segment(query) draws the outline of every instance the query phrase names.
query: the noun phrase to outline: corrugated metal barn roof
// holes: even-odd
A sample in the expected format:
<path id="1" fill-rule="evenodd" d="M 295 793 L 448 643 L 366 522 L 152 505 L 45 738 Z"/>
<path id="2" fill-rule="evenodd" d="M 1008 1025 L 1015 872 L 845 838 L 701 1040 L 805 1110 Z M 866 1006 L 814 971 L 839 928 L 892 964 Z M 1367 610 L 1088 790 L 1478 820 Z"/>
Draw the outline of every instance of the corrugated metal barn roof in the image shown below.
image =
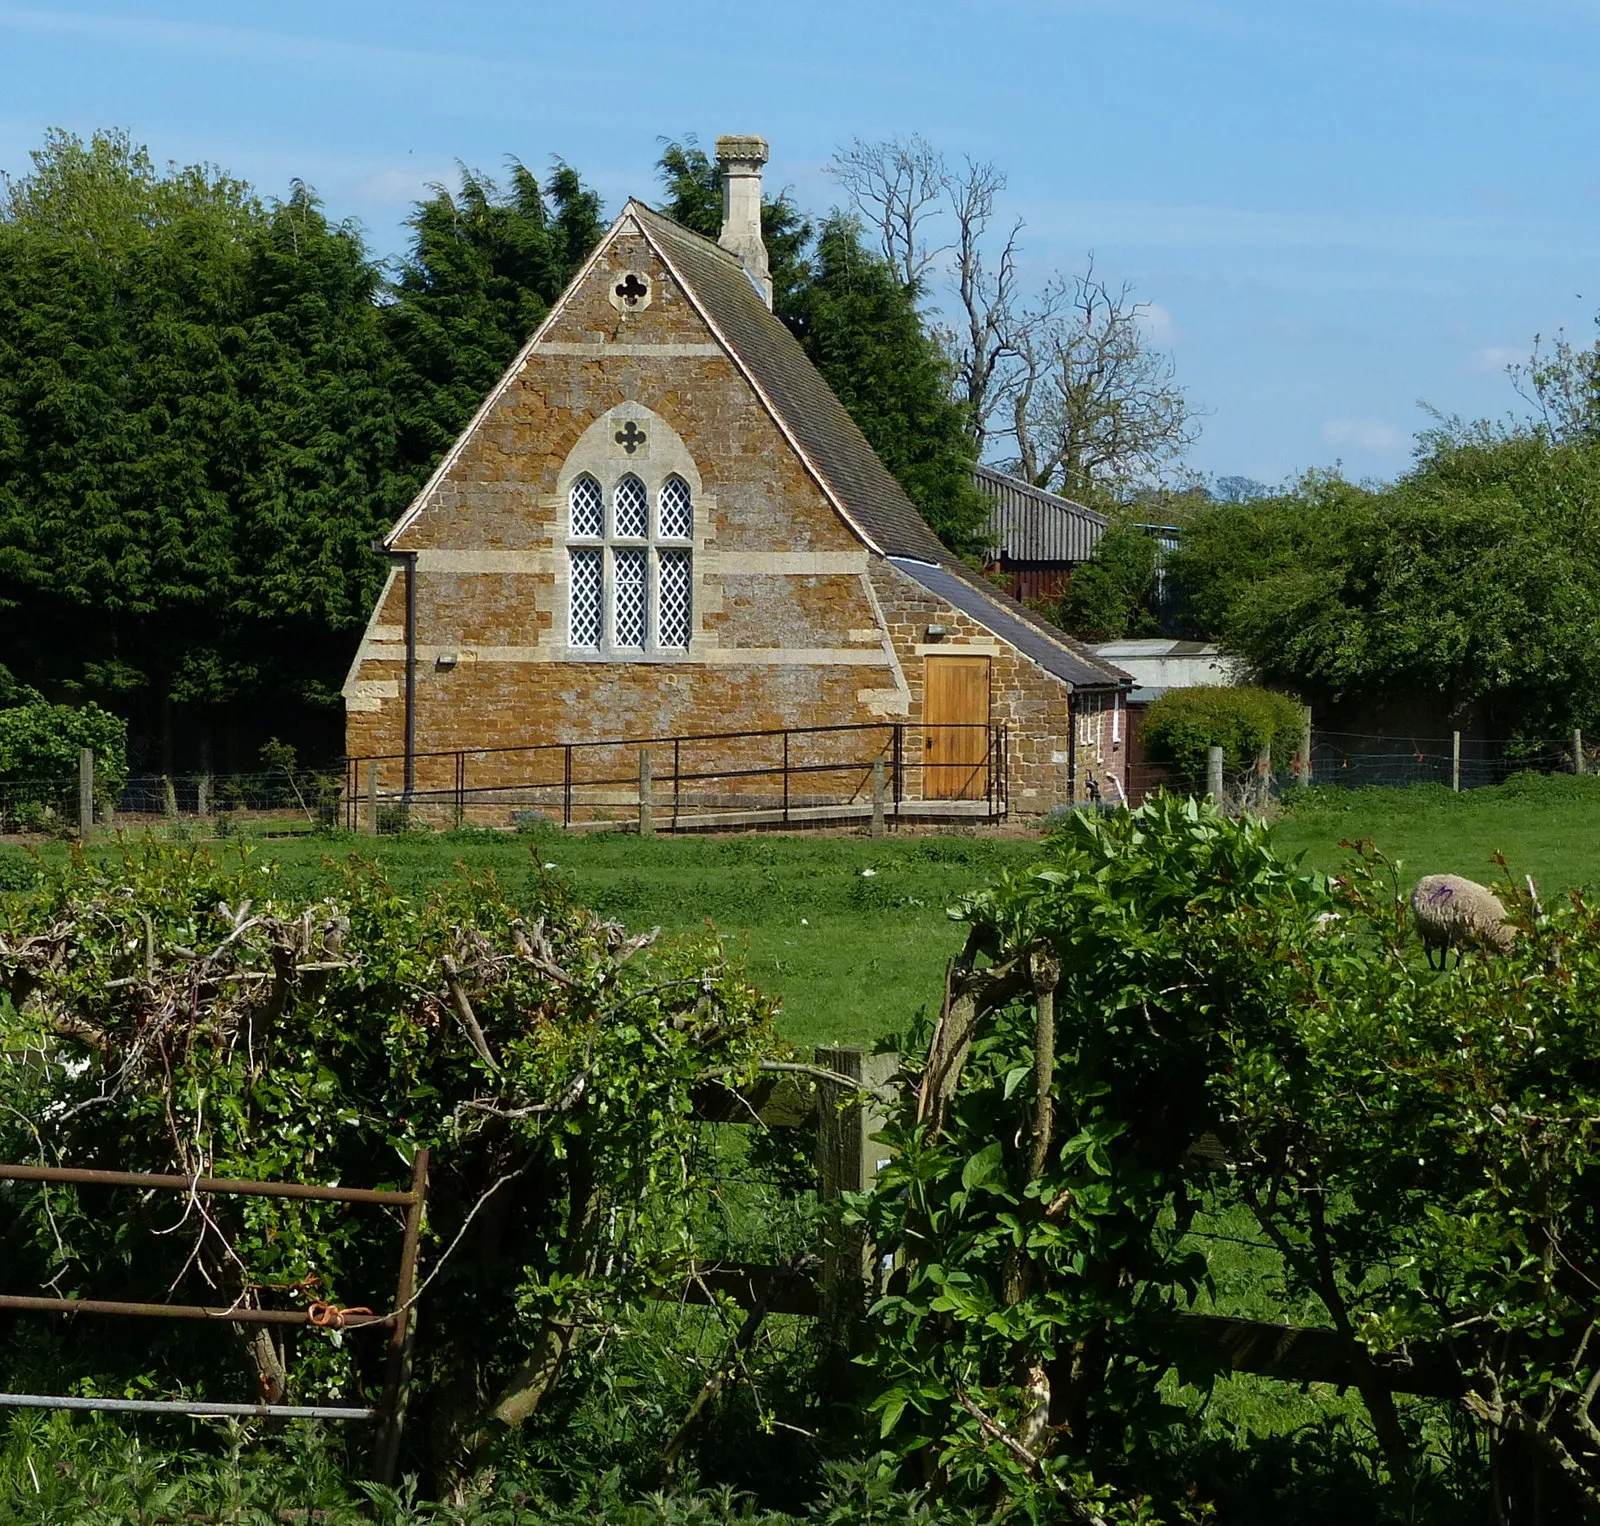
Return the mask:
<path id="1" fill-rule="evenodd" d="M 980 465 L 974 468 L 974 481 L 995 506 L 981 533 L 991 541 L 997 554 L 1008 563 L 1078 563 L 1092 559 L 1108 520 L 1093 510 L 990 467 Z"/>

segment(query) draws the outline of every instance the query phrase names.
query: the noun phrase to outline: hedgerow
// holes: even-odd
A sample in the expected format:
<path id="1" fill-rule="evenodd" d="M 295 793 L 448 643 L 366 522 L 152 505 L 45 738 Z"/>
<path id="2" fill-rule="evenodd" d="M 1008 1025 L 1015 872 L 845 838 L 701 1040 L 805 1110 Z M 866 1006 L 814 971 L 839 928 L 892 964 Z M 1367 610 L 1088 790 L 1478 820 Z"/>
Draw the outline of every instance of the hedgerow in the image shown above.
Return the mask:
<path id="1" fill-rule="evenodd" d="M 426 1345 L 417 1376 L 412 1435 L 430 1438 L 433 1475 L 450 1480 L 496 1435 L 547 1408 L 564 1370 L 582 1371 L 597 1347 L 625 1345 L 656 1294 L 677 1291 L 704 1248 L 703 1185 L 687 1168 L 698 1146 L 692 1100 L 705 1087 L 748 1083 L 777 1048 L 770 1002 L 746 983 L 709 935 L 670 943 L 593 916 L 547 881 L 532 903 L 513 904 L 491 876 L 443 880 L 422 900 L 398 895 L 370 864 L 342 865 L 334 891 L 310 905 L 279 897 L 274 867 L 248 854 L 143 844 L 103 864 L 78 852 L 0 912 L 0 1158 L 169 1173 L 365 1185 L 408 1185 L 414 1150 L 431 1147 Z M 378 1306 L 393 1298 L 398 1226 L 342 1204 L 246 1198 L 174 1201 L 99 1188 L 6 1188 L 5 1258 L 12 1279 L 44 1281 L 61 1294 L 256 1306 L 270 1301 Z M 379 1390 L 381 1343 L 357 1332 L 306 1331 L 292 1344 L 266 1327 L 237 1335 L 235 1358 L 215 1328 L 160 1341 L 105 1326 L 60 1353 L 89 1391 L 172 1386 L 212 1397 L 325 1398 Z"/>

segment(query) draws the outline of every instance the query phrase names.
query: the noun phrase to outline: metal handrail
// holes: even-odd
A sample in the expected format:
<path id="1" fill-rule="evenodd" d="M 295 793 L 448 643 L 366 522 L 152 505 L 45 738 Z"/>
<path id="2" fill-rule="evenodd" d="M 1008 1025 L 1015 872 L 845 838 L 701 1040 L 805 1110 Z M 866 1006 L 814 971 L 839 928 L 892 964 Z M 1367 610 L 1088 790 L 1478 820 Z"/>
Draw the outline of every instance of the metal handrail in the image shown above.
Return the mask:
<path id="1" fill-rule="evenodd" d="M 770 809 L 784 824 L 792 821 L 795 805 L 791 786 L 796 776 L 868 772 L 878 764 L 887 764 L 891 789 L 887 815 L 902 820 L 909 797 L 907 781 L 912 770 L 980 768 L 985 775 L 981 794 L 928 797 L 984 801 L 989 819 L 1001 819 L 1009 810 L 1009 735 L 1006 723 L 938 722 L 940 731 L 984 731 L 985 747 L 982 759 L 967 763 L 908 761 L 905 744 L 906 721 L 887 721 L 645 737 L 602 738 L 575 742 L 533 742 L 494 747 L 441 749 L 411 756 L 409 761 L 452 759 L 453 782 L 418 789 L 413 768 L 407 768 L 409 787 L 403 792 L 386 791 L 387 798 L 405 803 L 454 801 L 457 826 L 464 823 L 468 795 L 480 800 L 530 790 L 560 791 L 562 826 L 573 825 L 577 791 L 627 787 L 639 781 L 635 774 L 585 776 L 574 769 L 575 757 L 598 748 L 672 751 L 670 823 L 677 830 L 684 814 L 683 793 L 685 786 L 764 778 L 781 780 L 781 793 Z M 560 780 L 520 778 L 511 782 L 468 785 L 468 760 L 527 754 L 531 758 L 561 752 Z M 378 797 L 374 787 L 378 764 L 405 761 L 405 753 L 353 755 L 347 759 L 345 800 L 348 825 L 355 826 L 362 799 L 374 811 Z M 747 744 L 781 739 L 781 757 L 771 763 L 749 763 L 684 767 L 683 748 L 716 744 Z M 793 754 L 793 738 L 874 733 L 883 738 L 868 756 L 797 763 Z M 370 780 L 364 793 L 359 775 L 361 765 L 366 763 Z M 651 785 L 665 787 L 666 776 L 655 775 Z M 860 796 L 860 788 L 851 791 L 851 802 Z"/>

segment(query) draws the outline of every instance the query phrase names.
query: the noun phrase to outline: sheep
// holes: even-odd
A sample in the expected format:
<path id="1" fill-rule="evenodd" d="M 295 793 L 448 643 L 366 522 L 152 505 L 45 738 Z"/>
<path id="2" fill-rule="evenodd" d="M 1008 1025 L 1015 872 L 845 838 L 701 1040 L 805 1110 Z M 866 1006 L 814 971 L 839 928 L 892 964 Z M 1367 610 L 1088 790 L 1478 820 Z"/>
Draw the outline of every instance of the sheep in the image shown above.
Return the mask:
<path id="1" fill-rule="evenodd" d="M 1511 951 L 1516 934 L 1502 902 L 1487 887 L 1454 874 L 1436 874 L 1423 877 L 1412 891 L 1411 906 L 1430 969 L 1434 969 L 1433 952 L 1437 948 L 1441 957 L 1437 969 L 1445 969 L 1450 947 L 1456 949 L 1458 966 L 1468 946 L 1503 954 Z"/>

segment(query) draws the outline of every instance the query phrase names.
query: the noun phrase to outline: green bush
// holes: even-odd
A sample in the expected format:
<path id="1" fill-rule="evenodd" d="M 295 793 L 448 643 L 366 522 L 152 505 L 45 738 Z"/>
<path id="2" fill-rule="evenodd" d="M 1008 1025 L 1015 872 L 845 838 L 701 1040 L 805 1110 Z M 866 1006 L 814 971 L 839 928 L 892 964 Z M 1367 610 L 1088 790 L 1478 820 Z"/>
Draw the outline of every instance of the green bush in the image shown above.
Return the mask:
<path id="1" fill-rule="evenodd" d="M 1300 742 L 1304 720 L 1303 706 L 1284 694 L 1252 686 L 1198 686 L 1171 690 L 1149 706 L 1142 734 L 1148 754 L 1155 760 L 1172 764 L 1186 775 L 1198 778 L 1205 773 L 1208 748 L 1221 746 L 1226 768 L 1237 769 L 1250 765 L 1264 748 L 1270 748 L 1276 765 L 1286 763 Z"/>
<path id="2" fill-rule="evenodd" d="M 73 780 L 77 777 L 80 749 L 90 747 L 95 753 L 97 792 L 110 797 L 119 797 L 127 777 L 126 748 L 127 722 L 91 703 L 78 708 L 39 701 L 0 710 L 0 783 Z"/>

